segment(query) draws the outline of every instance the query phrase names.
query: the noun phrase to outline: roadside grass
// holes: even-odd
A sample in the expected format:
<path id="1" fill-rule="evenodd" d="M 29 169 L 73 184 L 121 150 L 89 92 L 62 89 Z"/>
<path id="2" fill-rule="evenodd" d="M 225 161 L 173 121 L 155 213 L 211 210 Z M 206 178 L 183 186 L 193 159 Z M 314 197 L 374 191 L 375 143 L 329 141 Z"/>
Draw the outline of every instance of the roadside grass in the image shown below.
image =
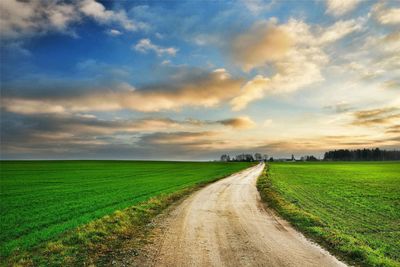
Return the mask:
<path id="1" fill-rule="evenodd" d="M 38 266 L 45 262 L 50 262 L 45 266 L 74 265 L 78 262 L 103 261 L 117 246 L 125 236 L 135 239 L 140 236 L 149 220 L 176 199 L 207 183 L 226 176 L 250 166 L 249 163 L 183 162 L 106 161 L 0 161 L 1 188 L 0 212 L 1 216 L 0 227 L 1 263 L 17 263 Z"/>
<path id="2" fill-rule="evenodd" d="M 266 167 L 262 176 L 258 179 L 257 187 L 263 200 L 296 228 L 309 237 L 346 261 L 357 266 L 400 266 L 400 162 L 359 162 L 355 163 L 341 162 L 321 163 L 273 163 Z"/>
<path id="3" fill-rule="evenodd" d="M 14 252 L 3 265 L 14 266 L 108 266 L 112 265 L 123 266 L 131 264 L 135 257 L 139 255 L 141 249 L 147 242 L 149 232 L 153 227 L 152 223 L 153 219 L 169 206 L 198 189 L 218 179 L 214 179 L 207 182 L 202 182 L 188 188 L 169 194 L 164 194 L 120 211 L 116 211 L 111 214 L 69 231 L 52 241 L 47 242 L 31 250 L 20 252 Z"/>

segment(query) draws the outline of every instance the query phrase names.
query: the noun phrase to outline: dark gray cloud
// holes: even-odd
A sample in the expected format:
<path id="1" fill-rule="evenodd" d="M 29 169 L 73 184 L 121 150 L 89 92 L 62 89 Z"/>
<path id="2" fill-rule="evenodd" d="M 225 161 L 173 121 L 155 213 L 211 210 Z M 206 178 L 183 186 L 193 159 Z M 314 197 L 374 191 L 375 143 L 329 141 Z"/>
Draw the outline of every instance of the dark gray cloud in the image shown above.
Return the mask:
<path id="1" fill-rule="evenodd" d="M 114 119 L 100 119 L 90 114 L 19 114 L 8 112 L 3 110 L 1 114 L 1 138 L 2 158 L 27 157 L 50 157 L 55 156 L 68 158 L 78 154 L 82 157 L 109 157 L 111 151 L 124 146 L 130 148 L 131 154 L 127 151 L 117 157 L 130 156 L 138 158 L 145 155 L 157 155 L 160 160 L 171 151 L 189 154 L 191 150 L 210 154 L 213 146 L 224 143 L 216 138 L 217 132 L 207 131 L 197 132 L 205 126 L 227 126 L 218 121 L 205 121 L 189 119 L 183 120 L 178 120 L 162 117 L 147 117 L 128 120 Z M 236 121 L 235 117 L 222 121 Z M 229 125 L 228 126 L 241 128 L 243 126 Z M 183 132 L 186 130 L 191 128 L 192 132 Z M 95 151 L 101 154 L 96 155 Z"/>

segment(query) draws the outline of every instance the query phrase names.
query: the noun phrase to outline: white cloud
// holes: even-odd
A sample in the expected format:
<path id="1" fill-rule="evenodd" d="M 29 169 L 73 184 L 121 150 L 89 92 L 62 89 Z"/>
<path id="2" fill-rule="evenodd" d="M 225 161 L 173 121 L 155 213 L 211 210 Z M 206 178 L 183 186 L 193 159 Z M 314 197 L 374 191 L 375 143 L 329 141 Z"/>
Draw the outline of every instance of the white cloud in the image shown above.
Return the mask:
<path id="1" fill-rule="evenodd" d="M 7 38 L 13 39 L 23 37 L 44 34 L 51 31 L 55 31 L 62 32 L 74 35 L 74 32 L 70 28 L 71 24 L 79 22 L 85 17 L 91 17 L 96 21 L 103 24 L 110 24 L 115 23 L 120 25 L 126 30 L 133 31 L 141 29 L 147 29 L 148 25 L 133 20 L 129 18 L 123 9 L 115 11 L 106 9 L 102 4 L 92 0 L 76 1 L 65 3 L 57 0 L 53 1 L 40 1 L 38 0 L 30 1 L 5 0 L 0 2 L 0 14 L 1 36 Z"/>
<path id="2" fill-rule="evenodd" d="M 362 22 L 352 19 L 351 20 L 343 21 L 339 21 L 325 29 L 324 29 L 322 34 L 318 41 L 322 44 L 325 44 L 334 42 L 356 31 L 359 31 L 362 27 Z"/>
<path id="3" fill-rule="evenodd" d="M 242 109 L 246 107 L 248 103 L 249 103 L 255 100 L 263 98 L 267 89 L 269 85 L 270 81 L 268 78 L 264 77 L 261 75 L 257 75 L 256 77 L 249 81 L 242 87 L 241 92 L 238 96 L 234 97 L 231 101 L 232 109 L 237 111 Z"/>
<path id="4" fill-rule="evenodd" d="M 381 24 L 387 25 L 391 25 L 400 24 L 400 7 L 387 8 L 383 2 L 380 2 L 373 7 L 372 12 L 375 19 Z"/>
<path id="5" fill-rule="evenodd" d="M 254 25 L 246 32 L 234 38 L 231 47 L 231 54 L 235 62 L 241 66 L 246 72 L 256 68 L 260 74 L 265 67 L 271 67 L 276 72 L 271 75 L 258 75 L 244 85 L 239 95 L 233 98 L 230 103 L 231 103 L 233 110 L 241 110 L 254 100 L 261 99 L 266 95 L 289 93 L 324 80 L 321 70 L 329 61 L 329 57 L 324 50 L 326 46 L 345 37 L 354 32 L 362 29 L 363 23 L 363 19 L 355 20 L 339 21 L 330 26 L 325 28 L 317 27 L 312 27 L 301 20 L 290 19 L 287 23 L 278 25 L 274 20 L 268 22 L 264 21 L 258 22 Z"/>
<path id="6" fill-rule="evenodd" d="M 66 31 L 68 25 L 80 19 L 80 17 L 74 5 L 50 2 L 43 2 L 37 1 L 25 2 L 13 0 L 0 1 L 0 14 L 1 36 L 9 38 L 17 38 L 21 36 L 41 34 L 51 31 Z"/>
<path id="7" fill-rule="evenodd" d="M 345 14 L 353 10 L 362 0 L 327 0 L 326 2 L 327 8 L 326 12 L 332 15 L 336 16 L 340 16 Z"/>
<path id="8" fill-rule="evenodd" d="M 251 12 L 256 15 L 257 15 L 263 12 L 269 11 L 276 2 L 275 0 L 274 1 L 258 0 L 242 0 L 241 3 Z"/>
<path id="9" fill-rule="evenodd" d="M 54 6 L 50 9 L 48 11 L 49 20 L 54 27 L 61 30 L 65 30 L 69 23 L 79 18 L 78 17 L 78 16 L 75 9 L 72 5 L 63 4 L 59 4 Z"/>
<path id="10" fill-rule="evenodd" d="M 370 83 L 376 80 L 380 85 L 383 80 L 397 80 L 400 74 L 400 33 L 395 30 L 386 34 L 370 34 L 359 41 L 361 45 L 357 45 L 353 50 L 348 50 L 346 54 L 342 55 L 342 59 L 346 62 L 334 67 L 336 71 L 342 75 L 346 74 L 351 74 L 353 79 L 363 82 L 367 81 Z"/>
<path id="11" fill-rule="evenodd" d="M 54 114 L 59 113 L 64 113 L 66 112 L 65 108 L 61 105 L 49 103 L 42 101 L 23 99 L 3 99 L 1 106 L 10 112 L 21 114 L 43 114 L 50 113 Z"/>
<path id="12" fill-rule="evenodd" d="M 112 19 L 114 15 L 114 11 L 106 10 L 104 6 L 100 3 L 99 3 L 94 0 L 83 0 L 80 5 L 80 9 L 85 15 L 90 16 L 96 19 L 97 20 L 105 22 Z"/>
<path id="13" fill-rule="evenodd" d="M 264 25 L 269 27 L 259 27 L 260 23 L 252 27 L 249 32 L 234 40 L 240 42 L 240 50 L 233 43 L 233 50 L 244 55 L 237 61 L 247 70 L 257 67 L 262 67 L 265 63 L 269 63 L 275 69 L 275 73 L 269 77 L 262 75 L 258 75 L 243 86 L 240 94 L 231 100 L 231 105 L 234 110 L 240 110 L 244 108 L 252 101 L 263 98 L 265 95 L 286 93 L 291 92 L 324 79 L 320 70 L 324 64 L 328 62 L 329 58 L 325 53 L 317 36 L 311 30 L 310 26 L 301 21 L 291 19 L 288 23 L 280 25 L 270 22 Z M 282 51 L 282 46 L 276 47 L 282 42 L 288 45 Z M 276 50 L 280 53 L 270 54 Z M 269 50 L 269 54 L 264 52 Z M 335 40 L 340 37 L 334 37 Z"/>
<path id="14" fill-rule="evenodd" d="M 133 49 L 142 53 L 147 53 L 148 51 L 152 51 L 156 53 L 159 56 L 163 56 L 161 55 L 165 54 L 172 56 L 175 56 L 178 51 L 178 49 L 173 47 L 163 47 L 153 44 L 150 39 L 141 39 L 137 44 L 133 46 Z"/>
<path id="15" fill-rule="evenodd" d="M 107 34 L 111 36 L 118 36 L 122 34 L 123 33 L 118 30 L 114 29 L 108 29 L 110 30 L 106 31 Z"/>
<path id="16" fill-rule="evenodd" d="M 106 10 L 104 6 L 100 3 L 99 3 L 94 0 L 85 0 L 80 3 L 79 9 L 82 13 L 90 17 L 101 23 L 107 23 L 114 22 L 118 23 L 127 30 L 131 31 L 135 31 L 139 29 L 143 29 L 147 28 L 147 25 L 143 23 L 136 23 L 133 19 L 128 18 L 124 10 L 112 11 L 114 10 Z"/>
<path id="17" fill-rule="evenodd" d="M 236 63 L 240 64 L 245 71 L 248 71 L 254 68 L 265 65 L 267 63 L 276 61 L 285 56 L 285 55 L 293 45 L 294 41 L 289 34 L 282 29 L 282 27 L 277 26 L 275 21 L 261 21 L 255 23 L 249 30 L 235 37 L 232 42 L 230 52 L 232 57 Z"/>

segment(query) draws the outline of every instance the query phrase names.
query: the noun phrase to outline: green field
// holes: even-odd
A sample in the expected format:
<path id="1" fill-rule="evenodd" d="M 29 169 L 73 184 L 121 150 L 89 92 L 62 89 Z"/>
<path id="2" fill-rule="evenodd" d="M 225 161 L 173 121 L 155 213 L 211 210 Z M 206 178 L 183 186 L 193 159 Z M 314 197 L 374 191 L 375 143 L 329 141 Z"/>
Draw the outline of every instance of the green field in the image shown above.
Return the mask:
<path id="1" fill-rule="evenodd" d="M 299 163 L 270 163 L 268 174 L 260 179 L 258 186 L 265 199 L 298 228 L 354 263 L 369 266 L 400 266 L 400 162 L 360 162 L 356 163 L 344 162 Z"/>
<path id="2" fill-rule="evenodd" d="M 1 179 L 1 194 L 0 209 L 1 213 L 0 234 L 1 255 L 6 256 L 17 249 L 26 250 L 45 241 L 52 239 L 66 231 L 115 211 L 123 209 L 158 195 L 171 193 L 197 184 L 211 181 L 248 167 L 250 163 L 174 162 L 106 161 L 0 161 Z"/>

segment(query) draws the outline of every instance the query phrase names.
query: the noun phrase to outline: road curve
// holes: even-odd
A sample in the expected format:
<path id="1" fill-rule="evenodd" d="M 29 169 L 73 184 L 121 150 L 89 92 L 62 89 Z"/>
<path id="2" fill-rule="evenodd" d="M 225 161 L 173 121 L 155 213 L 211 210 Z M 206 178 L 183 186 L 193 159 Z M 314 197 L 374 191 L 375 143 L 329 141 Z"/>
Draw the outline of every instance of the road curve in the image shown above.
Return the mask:
<path id="1" fill-rule="evenodd" d="M 262 172 L 264 165 L 260 164 L 253 167 L 223 179 L 206 187 L 194 194 L 172 211 L 165 223 L 164 232 L 158 240 L 158 246 L 153 256 L 148 258 L 147 266 L 319 266 L 346 266 L 320 247 L 307 240 L 304 236 L 297 232 L 286 222 L 276 216 L 262 205 L 255 184 L 258 177 Z"/>

